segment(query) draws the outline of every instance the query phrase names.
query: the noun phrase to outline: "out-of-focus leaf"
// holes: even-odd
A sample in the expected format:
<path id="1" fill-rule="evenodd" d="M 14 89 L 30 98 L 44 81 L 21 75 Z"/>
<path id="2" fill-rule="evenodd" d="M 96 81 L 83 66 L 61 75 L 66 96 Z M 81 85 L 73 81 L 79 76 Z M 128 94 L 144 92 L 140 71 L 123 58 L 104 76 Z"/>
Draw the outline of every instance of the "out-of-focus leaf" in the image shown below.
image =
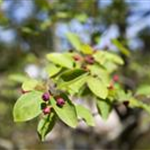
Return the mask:
<path id="1" fill-rule="evenodd" d="M 89 109 L 86 108 L 81 105 L 76 105 L 75 108 L 76 106 L 77 116 L 83 119 L 87 124 L 87 125 L 92 126 L 94 126 L 95 125 L 93 116 L 92 115 Z"/>
<path id="2" fill-rule="evenodd" d="M 37 128 L 38 134 L 41 140 L 43 141 L 48 133 L 52 130 L 55 124 L 56 120 L 56 116 L 54 112 L 52 112 L 48 115 L 43 117 L 40 121 Z"/>
<path id="3" fill-rule="evenodd" d="M 93 54 L 93 50 L 92 47 L 86 44 L 82 44 L 84 45 L 81 45 L 81 52 L 84 54 L 90 55 Z"/>
<path id="4" fill-rule="evenodd" d="M 118 48 L 119 51 L 120 49 L 121 53 L 127 56 L 130 56 L 130 51 L 126 48 L 116 39 L 112 39 L 112 43 Z"/>
<path id="5" fill-rule="evenodd" d="M 29 79 L 25 81 L 24 81 L 22 85 L 22 89 L 25 91 L 29 91 L 34 90 L 37 85 L 38 85 L 38 81 L 34 79 Z"/>
<path id="6" fill-rule="evenodd" d="M 29 79 L 29 78 L 21 74 L 12 74 L 8 76 L 9 79 L 16 82 L 21 83 Z"/>
<path id="7" fill-rule="evenodd" d="M 134 98 L 131 98 L 129 101 L 129 107 L 135 108 L 139 108 L 143 109 L 149 113 L 150 113 L 150 105 L 142 102 L 142 101 L 139 100 Z"/>
<path id="8" fill-rule="evenodd" d="M 104 120 L 108 120 L 107 119 L 111 111 L 112 107 L 112 106 L 108 99 L 103 100 L 105 99 L 97 99 L 97 102 L 96 100 L 98 110 L 101 116 Z"/>
<path id="9" fill-rule="evenodd" d="M 144 85 L 140 86 L 137 90 L 136 95 L 141 95 L 150 96 L 150 85 Z"/>
<path id="10" fill-rule="evenodd" d="M 78 36 L 74 33 L 68 32 L 66 35 L 69 41 L 76 50 L 81 50 L 81 47 L 82 45 Z"/>

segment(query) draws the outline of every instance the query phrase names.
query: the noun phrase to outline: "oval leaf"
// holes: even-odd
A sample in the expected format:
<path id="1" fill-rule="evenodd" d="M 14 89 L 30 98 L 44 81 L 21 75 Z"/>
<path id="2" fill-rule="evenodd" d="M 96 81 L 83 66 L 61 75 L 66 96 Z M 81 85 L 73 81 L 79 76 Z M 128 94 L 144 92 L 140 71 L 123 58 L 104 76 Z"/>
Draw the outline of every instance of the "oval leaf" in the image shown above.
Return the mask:
<path id="1" fill-rule="evenodd" d="M 34 90 L 34 88 L 38 85 L 38 81 L 34 79 L 29 79 L 25 81 L 22 85 L 22 89 L 25 91 L 29 91 Z"/>
<path id="2" fill-rule="evenodd" d="M 24 94 L 18 99 L 14 107 L 13 112 L 14 121 L 19 122 L 27 121 L 32 119 L 38 116 L 41 112 L 41 105 L 42 101 L 41 97 L 42 93 L 37 91 L 32 91 L 32 92 Z"/>
<path id="3" fill-rule="evenodd" d="M 66 34 L 67 38 L 72 45 L 76 50 L 80 50 L 81 49 L 81 45 L 82 45 L 80 41 L 80 38 L 74 33 L 69 32 Z"/>
<path id="4" fill-rule="evenodd" d="M 73 68 L 73 63 L 74 63 L 73 59 L 66 54 L 65 56 L 65 54 L 57 53 L 52 53 L 47 55 L 47 59 L 55 64 L 59 65 L 66 68 L 71 68 L 69 69 Z"/>
<path id="5" fill-rule="evenodd" d="M 84 120 L 86 120 L 84 121 L 88 124 L 86 125 L 93 126 L 95 125 L 93 116 L 92 115 L 89 109 L 86 108 L 81 105 L 76 105 L 75 108 L 76 106 L 77 116 L 83 119 Z"/>
<path id="6" fill-rule="evenodd" d="M 108 99 L 105 100 L 101 99 L 97 99 L 97 107 L 100 114 L 103 119 L 106 120 L 108 117 L 111 111 L 111 105 Z"/>
<path id="7" fill-rule="evenodd" d="M 98 97 L 104 99 L 106 98 L 108 94 L 108 90 L 106 86 L 100 79 L 92 77 L 93 76 L 90 76 L 87 82 L 89 88 L 93 93 L 94 94 Z"/>
<path id="8" fill-rule="evenodd" d="M 62 67 L 59 67 L 53 64 L 51 64 L 47 65 L 47 67 L 45 69 L 49 76 L 50 77 L 54 76 L 55 75 L 60 72 L 61 68 Z"/>
<path id="9" fill-rule="evenodd" d="M 56 120 L 56 116 L 54 112 L 52 112 L 47 116 L 43 117 L 40 121 L 37 128 L 38 134 L 41 140 L 43 141 L 44 140 L 46 135 L 52 130 L 55 124 Z"/>
<path id="10" fill-rule="evenodd" d="M 66 99 L 65 100 L 65 104 L 62 108 L 57 106 L 56 103 L 55 99 L 54 98 L 50 98 L 52 99 L 50 100 L 52 105 L 54 109 L 54 110 L 60 119 L 66 124 L 71 127 L 75 128 L 77 125 L 77 116 L 76 112 L 75 107 L 67 97 L 66 96 L 62 98 Z"/>

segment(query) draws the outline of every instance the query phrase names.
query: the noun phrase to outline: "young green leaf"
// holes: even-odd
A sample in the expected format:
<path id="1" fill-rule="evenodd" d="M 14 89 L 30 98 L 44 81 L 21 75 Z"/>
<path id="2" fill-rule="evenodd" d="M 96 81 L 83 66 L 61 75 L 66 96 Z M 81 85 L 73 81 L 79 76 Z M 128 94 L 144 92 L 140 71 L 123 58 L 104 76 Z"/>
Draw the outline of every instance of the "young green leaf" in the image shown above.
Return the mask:
<path id="1" fill-rule="evenodd" d="M 61 68 L 62 67 L 59 67 L 51 63 L 47 65 L 45 69 L 49 76 L 50 77 L 51 77 L 55 75 L 60 72 Z"/>
<path id="2" fill-rule="evenodd" d="M 82 69 L 71 69 L 73 70 L 68 70 L 61 74 L 63 75 L 59 76 L 65 81 L 68 81 L 73 80 L 78 77 L 86 73 L 87 72 Z"/>
<path id="3" fill-rule="evenodd" d="M 38 85 L 38 81 L 34 79 L 29 79 L 25 81 L 24 81 L 22 85 L 22 89 L 25 91 L 30 91 L 34 90 L 34 88 Z"/>
<path id="4" fill-rule="evenodd" d="M 80 79 L 82 79 L 88 76 L 88 73 L 85 73 L 81 75 L 74 79 L 67 82 L 64 82 L 64 80 L 61 84 L 60 82 L 58 86 L 60 88 L 69 88 L 69 85 L 71 88 L 73 84 L 77 84 L 75 83 L 82 80 Z"/>
<path id="5" fill-rule="evenodd" d="M 113 63 L 115 63 L 119 65 L 123 65 L 124 63 L 121 57 L 120 57 L 114 53 L 103 51 L 99 51 L 97 52 L 92 56 L 94 57 L 96 61 L 102 65 L 103 65 L 109 61 Z"/>
<path id="6" fill-rule="evenodd" d="M 129 107 L 134 108 L 140 108 L 146 111 L 150 114 L 150 105 L 147 104 L 137 99 L 133 98 L 132 97 L 129 101 Z"/>
<path id="7" fill-rule="evenodd" d="M 102 80 L 102 81 L 107 87 L 110 83 L 110 79 L 108 71 L 102 67 L 96 64 L 94 65 L 89 65 L 89 67 L 88 68 L 93 76 L 95 75 L 99 77 L 98 78 Z"/>
<path id="8" fill-rule="evenodd" d="M 54 109 L 54 110 L 58 116 L 64 123 L 73 128 L 75 128 L 77 125 L 77 116 L 75 107 L 72 103 L 66 96 L 62 96 L 65 101 L 65 103 L 63 107 L 61 107 L 57 106 L 55 99 L 53 98 L 50 99 L 52 106 Z"/>
<path id="9" fill-rule="evenodd" d="M 27 121 L 32 119 L 38 116 L 41 112 L 41 108 L 42 98 L 41 100 L 42 93 L 37 91 L 33 91 L 22 95 L 17 101 L 14 107 L 13 112 L 14 121 L 19 122 Z"/>
<path id="10" fill-rule="evenodd" d="M 82 45 L 78 36 L 74 33 L 69 32 L 66 34 L 67 38 L 72 45 L 76 50 L 81 50 L 81 45 Z"/>
<path id="11" fill-rule="evenodd" d="M 91 75 L 88 79 L 87 83 L 89 88 L 93 93 L 94 94 L 98 97 L 104 99 L 106 98 L 108 94 L 108 90 L 106 86 L 100 79 L 92 77 Z"/>
<path id="12" fill-rule="evenodd" d="M 88 78 L 87 74 L 85 77 L 85 75 L 83 76 L 82 74 L 82 78 L 80 78 L 73 83 L 68 86 L 68 88 L 71 95 L 72 93 L 72 95 L 76 93 L 79 93 L 79 91 L 84 85 L 88 79 Z M 81 76 L 80 75 L 80 77 L 81 77 Z"/>
<path id="13" fill-rule="evenodd" d="M 37 130 L 39 136 L 42 141 L 44 140 L 46 136 L 53 128 L 55 124 L 56 120 L 56 116 L 54 112 L 52 112 L 48 115 L 43 117 L 40 121 L 38 125 Z"/>
<path id="14" fill-rule="evenodd" d="M 108 99 L 102 100 L 104 99 L 97 99 L 96 104 L 97 102 L 97 108 L 101 116 L 104 120 L 108 120 L 107 119 L 111 111 L 112 106 Z"/>
<path id="15" fill-rule="evenodd" d="M 93 54 L 93 51 L 92 47 L 86 44 L 83 44 L 81 47 L 81 52 L 84 54 L 90 55 Z"/>
<path id="16" fill-rule="evenodd" d="M 118 51 L 119 49 L 122 53 L 123 54 L 127 56 L 130 56 L 130 51 L 126 48 L 116 39 L 112 39 L 112 43 L 118 48 Z"/>
<path id="17" fill-rule="evenodd" d="M 76 105 L 75 108 L 76 106 L 77 115 L 78 117 L 83 119 L 87 124 L 87 125 L 92 126 L 94 126 L 95 125 L 93 116 L 92 115 L 89 109 L 86 108 L 81 105 Z"/>
<path id="18" fill-rule="evenodd" d="M 74 61 L 73 60 L 73 59 L 66 54 L 64 52 L 63 54 L 59 53 L 49 53 L 51 54 L 47 54 L 47 56 L 46 56 L 48 60 L 57 65 L 59 65 L 63 67 L 71 69 L 72 68 L 73 68 Z"/>
<path id="19" fill-rule="evenodd" d="M 144 85 L 140 86 L 137 90 L 136 95 L 145 95 L 150 96 L 150 85 Z"/>

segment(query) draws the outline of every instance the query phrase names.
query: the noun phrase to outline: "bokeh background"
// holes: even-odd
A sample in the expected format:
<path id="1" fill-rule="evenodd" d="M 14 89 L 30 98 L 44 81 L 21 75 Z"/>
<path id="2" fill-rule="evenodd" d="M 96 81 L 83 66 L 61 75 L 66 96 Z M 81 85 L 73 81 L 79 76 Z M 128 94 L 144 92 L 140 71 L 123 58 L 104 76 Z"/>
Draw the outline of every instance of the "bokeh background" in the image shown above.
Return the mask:
<path id="1" fill-rule="evenodd" d="M 116 51 L 122 56 L 126 63 L 121 69 L 120 74 L 122 80 L 125 84 L 125 88 L 134 90 L 139 86 L 150 83 L 150 0 L 0 0 L 0 150 L 45 150 L 49 149 L 56 150 L 103 150 L 150 150 L 150 118 L 148 114 L 141 110 L 137 109 L 129 109 L 123 105 L 117 106 L 109 117 L 108 121 L 104 122 L 99 118 L 95 117 L 96 127 L 91 128 L 81 125 L 75 130 L 73 130 L 60 123 L 58 123 L 54 130 L 50 133 L 45 142 L 40 142 L 37 135 L 36 130 L 38 118 L 25 123 L 17 123 L 13 122 L 12 112 L 13 106 L 18 97 L 21 93 L 20 85 L 26 75 L 37 78 L 46 76 L 42 72 L 42 68 L 46 62 L 45 57 L 46 53 L 54 51 L 60 52 L 68 50 L 72 48 L 66 37 L 66 32 L 73 32 L 79 35 L 83 42 L 91 45 L 96 49 Z M 131 56 L 127 57 L 118 50 L 111 42 L 112 39 L 117 39 L 130 51 Z M 147 93 L 150 94 L 150 87 Z M 148 102 L 148 98 L 144 101 Z"/>

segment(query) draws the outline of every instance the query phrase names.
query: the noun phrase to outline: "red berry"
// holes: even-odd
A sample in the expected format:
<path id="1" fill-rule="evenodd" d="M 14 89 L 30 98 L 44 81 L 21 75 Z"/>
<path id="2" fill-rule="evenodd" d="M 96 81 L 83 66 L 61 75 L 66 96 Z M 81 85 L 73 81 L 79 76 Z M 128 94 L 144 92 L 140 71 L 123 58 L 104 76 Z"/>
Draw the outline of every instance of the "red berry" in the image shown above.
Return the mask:
<path id="1" fill-rule="evenodd" d="M 90 56 L 85 56 L 85 61 L 89 64 L 93 64 L 94 62 L 94 57 L 93 57 L 89 55 Z"/>
<path id="2" fill-rule="evenodd" d="M 43 112 L 45 115 L 50 113 L 51 111 L 51 107 L 47 106 L 49 107 L 45 107 L 43 110 Z"/>
<path id="3" fill-rule="evenodd" d="M 114 75 L 113 77 L 113 81 L 116 82 L 120 81 L 119 80 L 119 76 L 118 75 Z"/>
<path id="4" fill-rule="evenodd" d="M 50 98 L 50 94 L 47 92 L 46 92 L 42 95 L 42 99 L 45 101 L 48 101 Z"/>
<path id="5" fill-rule="evenodd" d="M 57 98 L 56 100 L 56 104 L 61 107 L 65 104 L 65 100 L 62 98 Z"/>

